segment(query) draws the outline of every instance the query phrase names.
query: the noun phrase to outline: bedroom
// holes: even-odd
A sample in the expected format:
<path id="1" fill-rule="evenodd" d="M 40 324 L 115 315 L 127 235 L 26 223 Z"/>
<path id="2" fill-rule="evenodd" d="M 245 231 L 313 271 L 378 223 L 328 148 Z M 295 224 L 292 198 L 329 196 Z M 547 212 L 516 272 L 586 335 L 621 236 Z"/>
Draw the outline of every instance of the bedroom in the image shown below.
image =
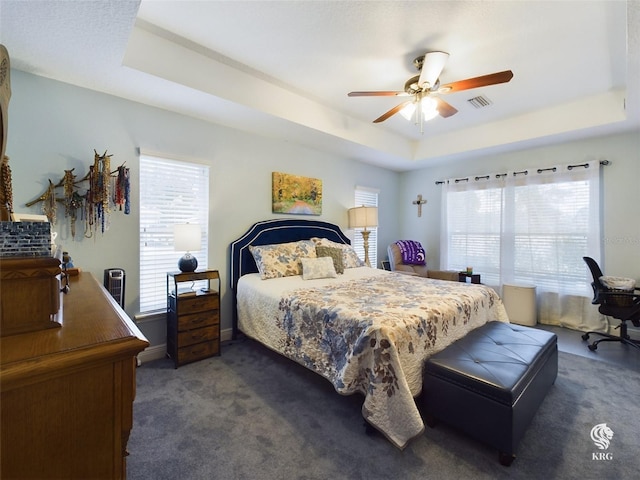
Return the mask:
<path id="1" fill-rule="evenodd" d="M 398 171 L 354 160 L 351 155 L 333 153 L 303 143 L 303 136 L 282 138 L 271 132 L 260 134 L 207 121 L 87 89 L 40 75 L 36 65 L 30 73 L 17 69 L 12 70 L 12 93 L 7 154 L 11 159 L 14 182 L 15 204 L 21 206 L 38 195 L 49 177 L 55 178 L 66 168 L 77 165 L 86 167 L 93 158 L 93 149 L 109 151 L 117 164 L 124 162 L 132 168 L 132 176 L 136 179 L 137 147 L 188 160 L 209 162 L 211 166 L 211 179 L 209 267 L 219 269 L 226 277 L 228 270 L 228 244 L 256 221 L 272 217 L 270 200 L 271 172 L 280 171 L 323 179 L 323 219 L 347 227 L 346 209 L 353 206 L 354 185 L 372 186 L 380 189 L 380 221 L 378 257 L 384 259 L 387 245 L 401 237 L 420 239 L 428 248 L 428 261 L 436 266 L 439 262 L 440 191 L 434 182 L 445 178 L 547 164 L 547 159 L 561 158 L 571 162 L 593 157 L 609 159 L 613 164 L 603 171 L 604 190 L 603 215 L 606 238 L 603 253 L 608 271 L 640 280 L 639 225 L 637 182 L 640 175 L 638 128 L 619 133 L 610 133 L 538 146 L 531 142 L 522 142 L 517 151 L 475 154 L 465 159 L 410 171 Z M 112 215 L 110 230 L 103 235 L 66 245 L 76 265 L 100 278 L 105 267 L 121 266 L 127 271 L 127 313 L 134 318 L 138 313 L 138 224 L 135 205 L 131 216 Z M 150 319 L 139 324 L 153 345 L 164 345 L 163 322 Z M 231 323 L 231 297 L 223 286 L 222 299 L 222 327 L 228 336 Z M 412 202 L 421 193 L 428 201 L 418 219 Z M 10 19 L 2 11 L 3 33 Z M 12 51 L 11 44 L 2 32 L 1 41 Z M 350 88 L 361 88 L 355 83 Z"/>

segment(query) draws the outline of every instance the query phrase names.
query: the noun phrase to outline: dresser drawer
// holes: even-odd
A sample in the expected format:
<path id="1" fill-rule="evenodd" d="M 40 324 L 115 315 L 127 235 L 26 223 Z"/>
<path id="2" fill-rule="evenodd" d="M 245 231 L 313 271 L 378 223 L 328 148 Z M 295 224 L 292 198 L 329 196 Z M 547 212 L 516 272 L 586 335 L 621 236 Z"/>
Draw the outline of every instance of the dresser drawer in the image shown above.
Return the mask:
<path id="1" fill-rule="evenodd" d="M 219 341 L 217 340 L 201 343 L 200 343 L 178 349 L 178 363 L 181 364 L 191 362 L 219 354 Z"/>
<path id="2" fill-rule="evenodd" d="M 194 313 L 208 310 L 219 309 L 219 300 L 218 295 L 201 295 L 193 297 L 179 299 L 179 315 Z"/>
<path id="3" fill-rule="evenodd" d="M 217 310 L 213 311 L 209 311 L 186 315 L 180 315 L 178 318 L 178 331 L 180 332 L 213 325 L 217 325 L 219 322 L 219 315 Z"/>
<path id="4" fill-rule="evenodd" d="M 184 332 L 180 332 L 178 335 L 178 343 L 180 347 L 184 347 L 192 345 L 198 343 L 218 339 L 218 329 L 216 325 L 212 326 L 191 330 Z"/>

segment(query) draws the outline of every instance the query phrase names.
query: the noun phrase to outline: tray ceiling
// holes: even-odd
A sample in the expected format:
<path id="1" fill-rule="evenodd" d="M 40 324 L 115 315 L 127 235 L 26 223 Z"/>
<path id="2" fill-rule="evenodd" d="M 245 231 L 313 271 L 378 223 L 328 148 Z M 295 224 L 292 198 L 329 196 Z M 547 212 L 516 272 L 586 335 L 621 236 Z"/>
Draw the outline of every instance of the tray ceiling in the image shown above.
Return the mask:
<path id="1" fill-rule="evenodd" d="M 447 161 L 610 133 L 640 129 L 640 1 L 527 1 L 523 2 L 431 1 L 338 1 L 299 2 L 277 1 L 25 1 L 3 0 L 0 4 L 0 41 L 8 48 L 13 68 L 266 136 L 275 137 L 399 171 L 421 168 Z M 397 114 L 379 125 L 371 121 L 401 101 L 395 97 L 346 97 L 352 90 L 402 90 L 406 80 L 417 73 L 412 59 L 433 49 L 451 54 L 440 77 L 444 83 L 509 69 L 515 74 L 511 82 L 447 95 L 445 100 L 459 110 L 455 116 L 427 121 L 422 135 L 419 127 Z M 478 95 L 490 100 L 488 107 L 476 108 L 468 101 Z"/>

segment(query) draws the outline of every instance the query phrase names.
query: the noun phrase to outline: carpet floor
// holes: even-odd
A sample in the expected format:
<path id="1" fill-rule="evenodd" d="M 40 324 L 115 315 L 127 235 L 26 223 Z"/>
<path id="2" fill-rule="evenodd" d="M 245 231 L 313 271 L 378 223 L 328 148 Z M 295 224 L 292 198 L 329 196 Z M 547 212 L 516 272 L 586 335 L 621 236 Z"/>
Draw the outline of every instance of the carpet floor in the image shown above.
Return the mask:
<path id="1" fill-rule="evenodd" d="M 222 355 L 175 369 L 168 358 L 143 364 L 137 371 L 137 395 L 134 404 L 134 425 L 128 445 L 127 472 L 129 480 L 144 479 L 275 479 L 325 480 L 329 479 L 539 479 L 623 480 L 637 478 L 640 467 L 638 446 L 640 442 L 640 372 L 560 351 L 558 377 L 520 443 L 516 458 L 510 468 L 499 465 L 496 451 L 441 423 L 434 429 L 429 428 L 402 451 L 398 450 L 380 434 L 366 435 L 360 410 L 363 396 L 340 396 L 326 380 L 250 340 L 223 345 Z M 615 433 L 607 450 L 599 450 L 589 436 L 593 426 L 604 423 Z"/>

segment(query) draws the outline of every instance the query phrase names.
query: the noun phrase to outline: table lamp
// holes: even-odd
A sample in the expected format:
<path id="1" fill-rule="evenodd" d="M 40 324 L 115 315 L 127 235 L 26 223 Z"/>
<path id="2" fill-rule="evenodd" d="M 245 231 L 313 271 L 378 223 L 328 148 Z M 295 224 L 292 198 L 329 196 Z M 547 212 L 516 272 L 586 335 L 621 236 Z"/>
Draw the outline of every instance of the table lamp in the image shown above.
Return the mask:
<path id="1" fill-rule="evenodd" d="M 181 272 L 192 272 L 196 270 L 198 264 L 197 259 L 189 252 L 194 251 L 199 251 L 201 247 L 201 230 L 199 225 L 195 224 L 176 224 L 173 229 L 174 233 L 174 247 L 175 251 L 183 251 L 187 252 L 179 259 L 178 266 Z"/>
<path id="2" fill-rule="evenodd" d="M 367 266 L 371 266 L 369 258 L 368 249 L 369 247 L 368 242 L 370 231 L 367 230 L 367 227 L 376 227 L 378 224 L 378 211 L 377 207 L 365 206 L 355 207 L 348 210 L 349 222 L 349 228 L 364 228 L 361 232 L 363 237 L 365 257 L 364 261 Z"/>

